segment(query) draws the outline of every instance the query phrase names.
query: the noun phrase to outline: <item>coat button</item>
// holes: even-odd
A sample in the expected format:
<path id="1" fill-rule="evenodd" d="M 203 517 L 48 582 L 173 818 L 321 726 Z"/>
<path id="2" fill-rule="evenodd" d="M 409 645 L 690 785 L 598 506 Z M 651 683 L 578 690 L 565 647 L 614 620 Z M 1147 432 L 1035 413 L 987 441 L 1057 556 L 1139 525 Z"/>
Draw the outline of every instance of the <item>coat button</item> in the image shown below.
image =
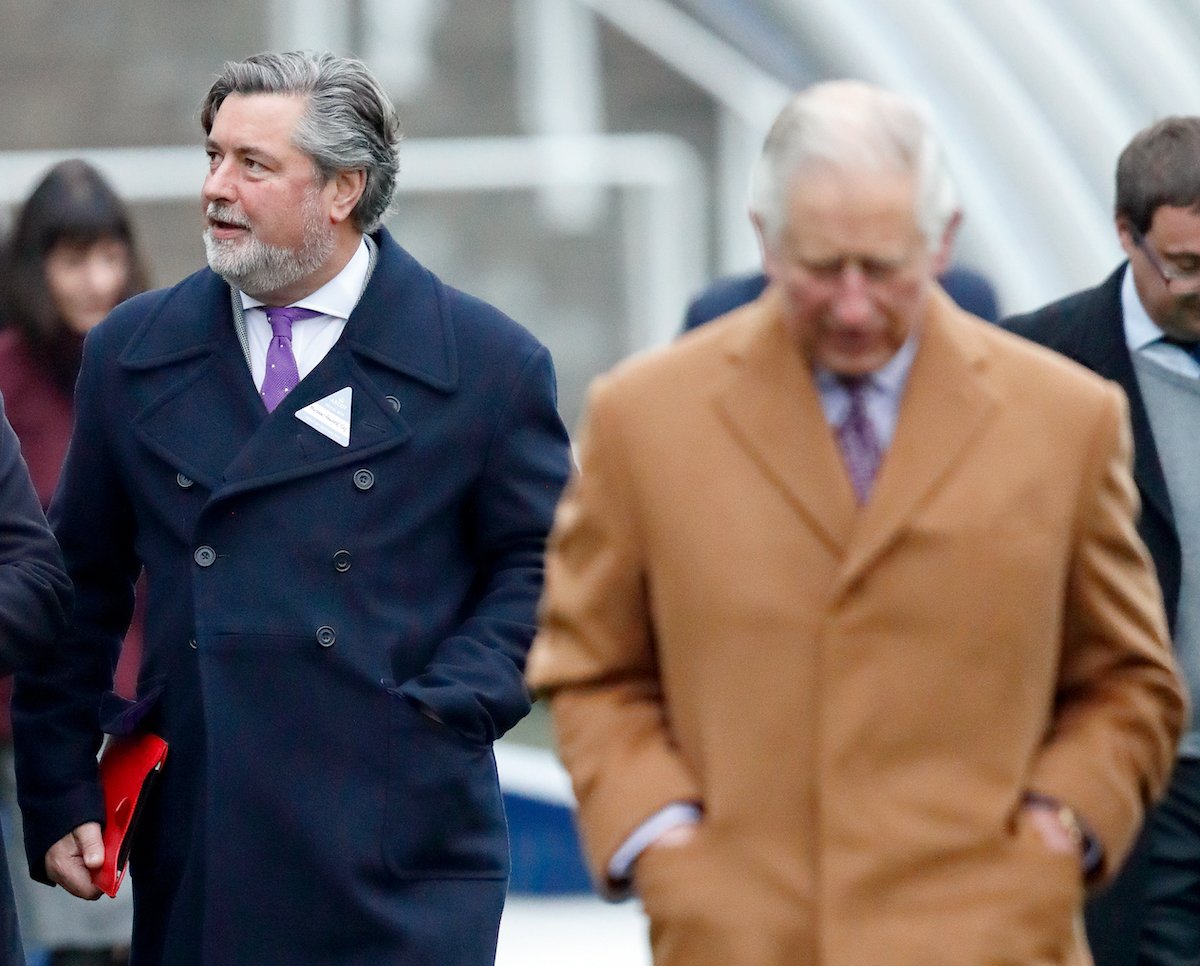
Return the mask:
<path id="1" fill-rule="evenodd" d="M 198 646 L 196 640 L 193 638 L 188 640 L 189 648 L 196 650 Z"/>
<path id="2" fill-rule="evenodd" d="M 194 481 L 183 473 L 179 473 L 176 478 L 176 482 L 180 488 L 186 489 L 190 488 L 194 485 Z"/>
<path id="3" fill-rule="evenodd" d="M 385 395 L 385 400 L 393 409 L 397 413 L 401 411 L 401 404 L 399 399 L 393 395 Z"/>
<path id="4" fill-rule="evenodd" d="M 333 646 L 336 640 L 336 633 L 333 628 L 327 625 L 323 625 L 317 629 L 316 638 L 319 645 L 326 648 Z"/>
<path id="5" fill-rule="evenodd" d="M 367 491 L 373 487 L 375 480 L 373 472 L 366 468 L 355 471 L 354 476 L 354 485 L 361 491 Z"/>
<path id="6" fill-rule="evenodd" d="M 351 565 L 351 555 L 348 550 L 342 549 L 335 553 L 333 559 L 335 570 L 340 573 L 344 573 L 350 569 Z"/>
<path id="7" fill-rule="evenodd" d="M 201 567 L 206 568 L 212 566 L 216 559 L 216 553 L 210 546 L 204 545 L 197 548 L 194 552 L 194 561 Z"/>

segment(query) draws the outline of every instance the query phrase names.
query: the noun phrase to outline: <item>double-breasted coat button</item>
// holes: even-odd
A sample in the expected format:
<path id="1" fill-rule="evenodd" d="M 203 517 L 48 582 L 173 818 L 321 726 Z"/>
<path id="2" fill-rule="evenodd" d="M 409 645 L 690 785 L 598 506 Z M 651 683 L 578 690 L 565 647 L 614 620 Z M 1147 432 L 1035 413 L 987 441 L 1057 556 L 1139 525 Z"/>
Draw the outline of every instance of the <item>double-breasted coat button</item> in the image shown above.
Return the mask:
<path id="1" fill-rule="evenodd" d="M 193 480 L 182 473 L 177 473 L 176 481 L 179 487 L 185 489 L 191 488 L 194 484 Z"/>
<path id="2" fill-rule="evenodd" d="M 373 487 L 375 480 L 374 474 L 371 470 L 363 468 L 355 471 L 353 479 L 355 487 L 362 491 L 367 491 Z"/>
<path id="3" fill-rule="evenodd" d="M 190 648 L 194 650 L 198 647 L 196 640 L 194 639 L 189 639 L 188 643 Z"/>
<path id="4" fill-rule="evenodd" d="M 385 395 L 385 400 L 393 409 L 397 414 L 401 409 L 401 404 L 399 399 L 393 395 Z"/>
<path id="5" fill-rule="evenodd" d="M 207 545 L 202 545 L 195 550 L 193 557 L 198 566 L 206 568 L 211 566 L 216 561 L 216 554 L 213 548 Z"/>
<path id="6" fill-rule="evenodd" d="M 336 640 L 336 633 L 333 628 L 327 625 L 323 625 L 317 629 L 316 638 L 319 645 L 326 648 L 333 646 Z"/>
<path id="7" fill-rule="evenodd" d="M 351 565 L 351 555 L 348 550 L 342 549 L 335 553 L 333 559 L 335 570 L 340 573 L 344 573 L 350 569 Z"/>

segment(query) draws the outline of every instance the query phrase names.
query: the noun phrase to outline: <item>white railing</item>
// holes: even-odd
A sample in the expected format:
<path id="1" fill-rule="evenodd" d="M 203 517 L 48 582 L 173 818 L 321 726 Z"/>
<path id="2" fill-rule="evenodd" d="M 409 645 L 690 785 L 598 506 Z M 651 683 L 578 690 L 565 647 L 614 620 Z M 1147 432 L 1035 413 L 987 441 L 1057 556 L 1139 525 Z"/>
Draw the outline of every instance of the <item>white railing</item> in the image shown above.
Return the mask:
<path id="1" fill-rule="evenodd" d="M 757 243 L 747 219 L 749 171 L 771 122 L 791 94 L 790 89 L 716 34 L 665 0 L 576 0 L 710 96 L 719 108 L 715 198 L 717 259 L 719 272 L 742 271 L 758 262 Z"/>
<path id="2" fill-rule="evenodd" d="M 623 198 L 623 233 L 626 243 L 628 341 L 631 349 L 669 341 L 677 331 L 683 305 L 704 281 L 707 259 L 705 224 L 706 181 L 703 166 L 689 144 L 659 133 L 570 137 L 542 137 L 413 139 L 403 143 L 398 194 L 537 190 L 546 186 L 615 188 Z M 10 205 L 23 199 L 49 166 L 67 157 L 82 157 L 95 165 L 111 182 L 119 194 L 132 202 L 197 201 L 207 161 L 200 145 L 185 147 L 0 152 L 0 204 Z M 585 158 L 587 163 L 570 163 L 574 156 Z"/>

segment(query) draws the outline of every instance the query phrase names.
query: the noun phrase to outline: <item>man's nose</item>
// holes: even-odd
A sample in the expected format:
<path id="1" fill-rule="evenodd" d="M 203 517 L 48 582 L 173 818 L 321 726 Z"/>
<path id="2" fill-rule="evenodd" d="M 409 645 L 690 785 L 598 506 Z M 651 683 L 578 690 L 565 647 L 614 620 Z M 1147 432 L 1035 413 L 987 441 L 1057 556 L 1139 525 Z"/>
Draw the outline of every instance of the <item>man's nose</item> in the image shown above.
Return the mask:
<path id="1" fill-rule="evenodd" d="M 232 177 L 228 159 L 224 159 L 211 167 L 204 180 L 202 191 L 202 197 L 206 204 L 215 201 L 232 201 L 235 197 L 235 183 Z"/>
<path id="2" fill-rule="evenodd" d="M 837 286 L 832 302 L 833 313 L 840 323 L 853 325 L 867 321 L 871 314 L 871 302 L 866 278 L 862 269 L 857 263 L 849 262 L 844 267 L 837 281 Z"/>

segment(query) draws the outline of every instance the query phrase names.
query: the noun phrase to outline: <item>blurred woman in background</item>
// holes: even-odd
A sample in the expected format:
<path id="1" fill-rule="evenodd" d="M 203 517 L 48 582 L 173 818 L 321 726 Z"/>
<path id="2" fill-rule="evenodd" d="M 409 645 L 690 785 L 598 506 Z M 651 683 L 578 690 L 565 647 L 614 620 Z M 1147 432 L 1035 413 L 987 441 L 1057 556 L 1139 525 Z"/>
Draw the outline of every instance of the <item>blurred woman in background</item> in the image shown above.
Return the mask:
<path id="1" fill-rule="evenodd" d="M 18 437 L 39 499 L 47 507 L 58 480 L 72 429 L 74 386 L 79 368 L 84 337 L 118 303 L 146 288 L 146 277 L 126 207 L 95 168 L 80 160 L 67 160 L 50 169 L 14 217 L 12 232 L 0 254 L 0 387 L 9 420 Z M 0 798 L 7 832 L 15 836 L 9 853 L 22 932 L 30 953 L 38 946 L 49 951 L 49 966 L 108 966 L 125 962 L 132 912 L 128 887 L 114 900 L 86 903 L 61 890 L 31 882 L 23 859 L 12 769 L 8 682 L 1 691 L 0 738 L 4 767 L 0 769 Z M 116 690 L 132 694 L 140 646 L 140 613 L 135 615 L 118 670 Z"/>

